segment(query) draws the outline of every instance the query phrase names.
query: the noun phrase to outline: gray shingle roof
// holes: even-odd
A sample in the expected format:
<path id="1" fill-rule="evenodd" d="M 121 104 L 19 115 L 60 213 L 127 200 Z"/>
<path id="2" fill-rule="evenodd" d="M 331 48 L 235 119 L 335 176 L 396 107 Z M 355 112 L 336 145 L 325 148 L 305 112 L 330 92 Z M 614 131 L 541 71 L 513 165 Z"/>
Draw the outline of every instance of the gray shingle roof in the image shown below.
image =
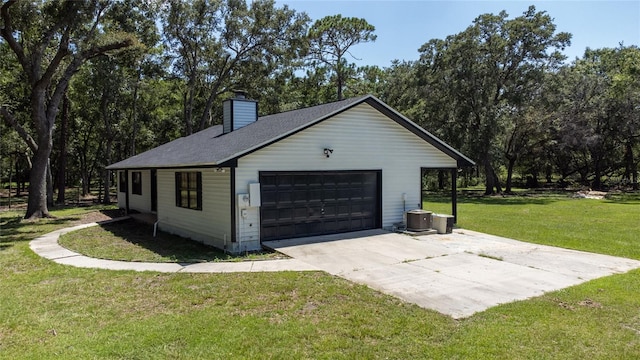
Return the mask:
<path id="1" fill-rule="evenodd" d="M 124 160 L 108 166 L 107 169 L 129 169 L 216 166 L 237 158 L 247 153 L 274 142 L 336 114 L 366 101 L 395 119 L 424 139 L 465 165 L 472 165 L 473 162 L 429 133 L 420 128 L 371 95 L 366 95 L 326 104 L 261 117 L 255 122 L 224 135 L 222 125 L 217 125 L 196 133 L 189 136 L 180 138 Z"/>

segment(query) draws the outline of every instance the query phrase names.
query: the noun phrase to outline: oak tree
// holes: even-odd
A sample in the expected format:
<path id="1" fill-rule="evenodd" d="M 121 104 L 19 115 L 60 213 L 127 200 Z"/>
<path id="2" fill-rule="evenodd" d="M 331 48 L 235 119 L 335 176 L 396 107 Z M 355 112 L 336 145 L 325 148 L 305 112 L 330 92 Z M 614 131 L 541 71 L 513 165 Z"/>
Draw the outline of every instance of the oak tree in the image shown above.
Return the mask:
<path id="1" fill-rule="evenodd" d="M 50 217 L 47 204 L 47 174 L 51 174 L 49 164 L 53 143 L 53 132 L 60 103 L 72 77 L 86 61 L 102 54 L 118 51 L 136 44 L 136 39 L 128 33 L 113 30 L 105 33 L 104 21 L 114 2 L 108 1 L 62 1 L 37 3 L 9 0 L 3 2 L 0 8 L 0 16 L 2 23 L 0 34 L 20 65 L 29 87 L 30 117 L 30 125 L 33 129 L 33 136 L 16 120 L 10 104 L 3 104 L 0 109 L 3 118 L 14 127 L 33 151 L 32 168 L 30 173 L 29 198 L 25 218 Z"/>
<path id="2" fill-rule="evenodd" d="M 512 110 L 527 102 L 545 72 L 559 65 L 564 58 L 560 51 L 570 43 L 571 34 L 562 32 L 558 33 L 551 17 L 543 11 L 538 13 L 532 5 L 523 15 L 510 20 L 505 10 L 497 14 L 484 14 L 475 19 L 472 25 L 462 32 L 448 37 L 443 40 L 432 40 L 421 48 L 421 66 L 420 75 L 428 85 L 440 90 L 440 94 L 431 94 L 435 101 L 446 100 L 445 117 L 459 123 L 459 137 L 469 144 L 468 151 L 484 169 L 486 181 L 486 195 L 501 191 L 501 185 L 495 169 L 501 153 L 500 139 L 504 139 L 506 124 L 510 122 Z"/>

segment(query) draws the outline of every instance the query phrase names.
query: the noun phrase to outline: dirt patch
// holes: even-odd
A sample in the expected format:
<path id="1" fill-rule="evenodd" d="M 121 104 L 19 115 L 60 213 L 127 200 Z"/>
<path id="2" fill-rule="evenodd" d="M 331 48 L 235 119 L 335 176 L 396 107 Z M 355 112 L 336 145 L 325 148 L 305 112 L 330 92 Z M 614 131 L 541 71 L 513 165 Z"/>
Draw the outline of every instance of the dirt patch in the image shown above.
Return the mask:
<path id="1" fill-rule="evenodd" d="M 606 192 L 587 190 L 589 191 L 579 191 L 575 193 L 573 197 L 577 198 L 596 199 L 604 199 L 607 194 Z"/>
<path id="2" fill-rule="evenodd" d="M 602 308 L 602 304 L 598 302 L 594 301 L 590 299 L 586 299 L 584 300 L 579 302 L 578 305 L 591 308 Z"/>
<path id="3" fill-rule="evenodd" d="M 575 308 L 574 306 L 568 303 L 564 302 L 558 302 L 558 306 L 564 309 L 573 311 Z"/>
<path id="4" fill-rule="evenodd" d="M 73 225 L 77 225 L 89 223 L 105 221 L 120 217 L 125 216 L 124 210 L 120 209 L 114 209 L 110 210 L 104 210 L 87 213 L 83 215 L 77 220 L 73 222 Z"/>
<path id="5" fill-rule="evenodd" d="M 580 301 L 575 305 L 579 306 L 596 309 L 601 308 L 602 308 L 602 304 L 591 299 L 587 298 L 587 299 Z M 564 309 L 573 311 L 576 310 L 576 306 L 566 302 L 560 301 L 556 299 L 558 306 Z"/>

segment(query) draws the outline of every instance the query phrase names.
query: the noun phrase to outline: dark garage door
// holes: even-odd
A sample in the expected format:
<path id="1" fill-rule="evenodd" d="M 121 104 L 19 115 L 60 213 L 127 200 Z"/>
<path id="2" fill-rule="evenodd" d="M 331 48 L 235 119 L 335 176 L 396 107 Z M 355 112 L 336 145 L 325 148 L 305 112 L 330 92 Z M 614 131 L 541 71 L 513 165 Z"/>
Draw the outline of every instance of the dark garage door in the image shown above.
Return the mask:
<path id="1" fill-rule="evenodd" d="M 381 227 L 381 205 L 380 198 L 381 190 L 380 171 L 333 171 L 329 172 L 260 172 L 261 196 L 261 241 L 346 232 Z"/>

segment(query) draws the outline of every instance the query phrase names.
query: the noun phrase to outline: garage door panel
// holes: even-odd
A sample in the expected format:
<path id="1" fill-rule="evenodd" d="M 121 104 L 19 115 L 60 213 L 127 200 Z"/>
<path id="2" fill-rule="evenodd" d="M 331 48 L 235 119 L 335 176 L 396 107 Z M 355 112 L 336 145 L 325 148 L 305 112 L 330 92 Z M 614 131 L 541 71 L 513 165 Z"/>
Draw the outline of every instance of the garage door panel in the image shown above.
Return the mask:
<path id="1" fill-rule="evenodd" d="M 336 220 L 324 220 L 324 223 L 325 231 L 334 233 L 339 231 L 339 222 Z"/>
<path id="2" fill-rule="evenodd" d="M 272 226 L 268 226 L 264 224 L 261 227 L 261 236 L 268 238 L 271 238 L 275 236 L 278 236 L 277 227 Z"/>
<path id="3" fill-rule="evenodd" d="M 324 209 L 324 216 L 327 217 L 334 217 L 338 215 L 337 206 L 338 205 L 333 204 L 331 205 L 325 204 Z"/>
<path id="4" fill-rule="evenodd" d="M 292 193 L 290 192 L 275 192 L 275 196 L 274 199 L 276 199 L 278 203 L 282 203 L 291 202 L 292 200 Z"/>
<path id="5" fill-rule="evenodd" d="M 380 188 L 379 183 L 380 171 L 339 171 L 335 172 L 260 172 L 262 204 L 261 209 L 261 237 L 263 241 L 276 239 L 370 229 L 380 226 Z"/>
<path id="6" fill-rule="evenodd" d="M 286 209 L 279 209 L 278 212 L 278 219 L 281 220 L 292 220 L 293 218 L 293 209 L 289 208 L 284 208 Z"/>

